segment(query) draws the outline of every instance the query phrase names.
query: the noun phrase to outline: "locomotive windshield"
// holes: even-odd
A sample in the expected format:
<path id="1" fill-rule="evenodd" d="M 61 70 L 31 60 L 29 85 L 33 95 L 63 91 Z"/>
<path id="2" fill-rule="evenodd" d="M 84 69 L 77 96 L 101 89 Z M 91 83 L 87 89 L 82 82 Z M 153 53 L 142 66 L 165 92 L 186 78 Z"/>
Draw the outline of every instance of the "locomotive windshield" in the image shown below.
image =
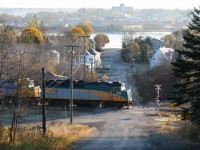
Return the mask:
<path id="1" fill-rule="evenodd" d="M 124 81 L 121 85 L 121 91 L 122 91 L 126 90 Z"/>

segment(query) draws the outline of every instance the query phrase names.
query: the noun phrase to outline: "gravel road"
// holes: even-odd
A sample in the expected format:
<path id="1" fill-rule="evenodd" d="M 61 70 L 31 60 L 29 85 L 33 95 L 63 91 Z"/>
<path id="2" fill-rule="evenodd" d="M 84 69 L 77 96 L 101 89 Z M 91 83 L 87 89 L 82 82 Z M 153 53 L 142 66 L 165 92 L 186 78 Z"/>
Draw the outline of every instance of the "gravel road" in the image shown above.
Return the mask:
<path id="1" fill-rule="evenodd" d="M 74 123 L 84 124 L 88 124 L 97 128 L 98 130 L 97 132 L 93 133 L 87 138 L 81 140 L 73 145 L 73 149 L 82 150 L 100 150 L 104 149 L 109 150 L 186 150 L 197 149 L 199 146 L 189 145 L 184 144 L 177 138 L 173 137 L 169 135 L 162 134 L 159 130 L 161 126 L 159 122 L 155 120 L 156 116 L 154 107 L 144 108 L 120 109 L 121 110 L 113 109 L 106 109 L 100 108 L 93 110 L 98 114 L 94 114 L 87 116 L 80 116 L 74 118 Z"/>

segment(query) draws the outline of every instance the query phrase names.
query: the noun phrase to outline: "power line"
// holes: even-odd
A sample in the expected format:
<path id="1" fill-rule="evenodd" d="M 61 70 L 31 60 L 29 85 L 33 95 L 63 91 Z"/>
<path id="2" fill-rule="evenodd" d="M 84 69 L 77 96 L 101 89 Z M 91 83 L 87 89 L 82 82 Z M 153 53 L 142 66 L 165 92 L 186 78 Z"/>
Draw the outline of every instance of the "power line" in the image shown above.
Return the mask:
<path id="1" fill-rule="evenodd" d="M 69 45 L 65 45 L 65 47 L 71 47 L 71 53 L 70 51 L 71 55 L 71 69 L 69 70 L 71 70 L 70 85 L 70 91 L 71 95 L 70 102 L 70 122 L 72 125 L 73 121 L 73 73 L 72 75 L 73 71 L 73 56 L 74 50 L 73 52 L 75 46 L 76 47 L 80 47 L 82 46 Z"/>

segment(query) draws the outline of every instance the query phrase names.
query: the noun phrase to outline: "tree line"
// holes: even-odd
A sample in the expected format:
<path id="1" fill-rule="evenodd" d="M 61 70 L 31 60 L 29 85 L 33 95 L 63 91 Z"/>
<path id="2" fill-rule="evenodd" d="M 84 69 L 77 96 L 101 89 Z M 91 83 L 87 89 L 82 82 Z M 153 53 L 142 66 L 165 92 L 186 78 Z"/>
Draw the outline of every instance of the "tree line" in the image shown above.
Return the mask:
<path id="1" fill-rule="evenodd" d="M 166 100 L 166 99 L 176 103 L 177 106 L 183 107 L 182 104 L 187 104 L 188 110 L 189 108 L 190 115 L 189 119 L 195 124 L 200 125 L 200 72 L 199 74 L 200 66 L 200 8 L 193 8 L 188 15 L 189 22 L 187 26 L 189 28 L 183 30 L 175 31 L 171 34 L 167 35 L 163 38 L 164 46 L 175 49 L 174 60 L 166 66 L 161 65 L 140 75 L 134 75 L 135 80 L 134 80 L 139 93 L 143 100 L 147 102 L 155 96 L 154 84 L 161 84 L 162 86 L 161 94 L 163 99 Z M 137 54 L 139 48 L 139 52 L 142 53 L 141 49 L 141 45 L 134 40 L 129 42 L 133 46 L 125 50 L 129 52 L 129 58 L 125 60 L 130 60 L 131 56 Z M 146 45 L 146 52 L 148 49 Z M 134 51 L 130 51 L 133 49 L 134 47 Z"/>

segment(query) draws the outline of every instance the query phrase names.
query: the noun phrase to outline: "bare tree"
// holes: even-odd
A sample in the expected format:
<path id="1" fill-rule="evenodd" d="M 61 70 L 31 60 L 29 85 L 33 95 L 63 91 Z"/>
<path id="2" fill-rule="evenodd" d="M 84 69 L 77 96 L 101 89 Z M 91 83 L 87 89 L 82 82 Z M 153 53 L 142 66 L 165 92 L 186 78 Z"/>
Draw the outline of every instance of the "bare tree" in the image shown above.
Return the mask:
<path id="1" fill-rule="evenodd" d="M 12 97 L 1 97 L 1 100 L 2 104 L 0 110 L 0 115 L 5 115 L 4 109 L 9 110 L 12 116 L 11 125 L 9 132 L 10 139 L 10 143 L 14 143 L 16 140 L 16 136 L 20 128 L 18 127 L 21 125 L 22 121 L 23 114 L 26 114 L 29 109 L 30 103 L 30 99 L 27 99 L 27 95 L 26 91 L 27 87 L 27 82 L 25 85 L 25 81 L 21 80 L 24 78 L 28 78 L 31 73 L 33 66 L 34 62 L 32 61 L 35 56 L 33 54 L 29 47 L 25 45 L 18 44 L 16 39 L 17 39 L 12 28 L 8 27 L 5 27 L 0 30 L 0 44 L 1 42 L 0 49 L 0 80 L 2 81 L 12 79 L 15 84 Z M 4 82 L 0 82 L 2 85 L 3 83 Z"/>

